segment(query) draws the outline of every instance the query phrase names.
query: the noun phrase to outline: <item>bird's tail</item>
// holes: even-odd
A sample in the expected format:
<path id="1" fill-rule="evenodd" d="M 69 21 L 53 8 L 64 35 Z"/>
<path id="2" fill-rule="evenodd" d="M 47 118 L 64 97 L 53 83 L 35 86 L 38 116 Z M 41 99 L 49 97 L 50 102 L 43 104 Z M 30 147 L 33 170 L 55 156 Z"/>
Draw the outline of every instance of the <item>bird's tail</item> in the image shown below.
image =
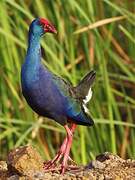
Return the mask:
<path id="1" fill-rule="evenodd" d="M 82 111 L 83 112 L 81 112 L 77 115 L 71 118 L 73 121 L 74 122 L 79 125 L 88 126 L 93 126 L 94 125 L 94 121 L 93 120 L 90 116 L 91 115 L 89 115 Z"/>
<path id="2" fill-rule="evenodd" d="M 88 93 L 90 88 L 94 81 L 96 76 L 96 72 L 94 71 L 92 71 L 88 73 L 80 82 L 75 88 L 74 86 L 75 93 L 76 91 L 77 98 L 84 99 L 86 98 L 84 97 L 86 97 Z"/>

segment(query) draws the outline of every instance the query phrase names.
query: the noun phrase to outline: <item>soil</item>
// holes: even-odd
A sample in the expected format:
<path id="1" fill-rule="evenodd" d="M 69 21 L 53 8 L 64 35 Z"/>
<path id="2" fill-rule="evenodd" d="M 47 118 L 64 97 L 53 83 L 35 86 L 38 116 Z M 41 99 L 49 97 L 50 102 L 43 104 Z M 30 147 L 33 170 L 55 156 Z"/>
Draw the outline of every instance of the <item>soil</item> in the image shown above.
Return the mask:
<path id="1" fill-rule="evenodd" d="M 97 156 L 95 160 L 90 162 L 87 166 L 78 166 L 73 163 L 73 165 L 71 162 L 71 164 L 63 176 L 60 173 L 60 165 L 58 164 L 53 171 L 45 171 L 43 168 L 43 162 L 44 162 L 42 158 L 39 154 L 36 149 L 31 146 L 21 146 L 23 147 L 16 148 L 9 152 L 7 159 L 7 161 L 0 161 L 0 180 L 135 180 L 135 160 L 133 160 L 129 159 L 125 160 L 121 158 L 117 155 L 111 154 L 113 153 L 106 152 L 103 154 Z"/>

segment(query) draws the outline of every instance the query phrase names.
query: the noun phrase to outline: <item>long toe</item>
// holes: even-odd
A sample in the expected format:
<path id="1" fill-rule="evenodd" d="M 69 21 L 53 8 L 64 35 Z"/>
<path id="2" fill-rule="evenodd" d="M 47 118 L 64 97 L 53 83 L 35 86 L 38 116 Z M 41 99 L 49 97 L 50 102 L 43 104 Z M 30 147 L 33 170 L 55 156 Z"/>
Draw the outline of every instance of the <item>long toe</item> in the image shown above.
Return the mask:
<path id="1" fill-rule="evenodd" d="M 55 165 L 56 164 L 51 161 L 47 162 L 45 162 L 44 165 L 43 169 L 44 168 L 46 170 L 52 168 L 54 168 Z"/>
<path id="2" fill-rule="evenodd" d="M 69 156 L 68 155 L 68 160 L 70 163 L 68 164 L 77 165 L 77 163 Z"/>
<path id="3" fill-rule="evenodd" d="M 44 163 L 44 169 L 46 170 L 47 169 L 54 168 L 59 161 L 60 161 L 64 154 L 66 150 L 67 142 L 67 137 L 66 137 L 62 145 L 61 146 L 60 150 L 58 152 L 54 158 L 54 159 L 46 163 Z"/>
<path id="4" fill-rule="evenodd" d="M 46 163 L 44 163 L 44 168 L 45 170 L 50 169 L 55 167 L 61 156 L 61 154 L 57 154 L 54 159 Z"/>
<path id="5" fill-rule="evenodd" d="M 61 169 L 61 174 L 63 175 L 64 174 L 66 170 L 66 166 L 62 164 Z"/>

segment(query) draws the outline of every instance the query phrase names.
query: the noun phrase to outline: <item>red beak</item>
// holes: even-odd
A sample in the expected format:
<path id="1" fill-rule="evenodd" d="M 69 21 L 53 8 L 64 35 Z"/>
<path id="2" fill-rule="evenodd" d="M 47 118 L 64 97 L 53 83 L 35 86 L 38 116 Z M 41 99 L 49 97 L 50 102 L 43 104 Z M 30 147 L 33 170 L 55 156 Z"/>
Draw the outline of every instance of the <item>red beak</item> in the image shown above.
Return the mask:
<path id="1" fill-rule="evenodd" d="M 43 26 L 45 32 L 47 32 L 57 34 L 57 31 L 53 25 L 47 20 L 43 18 L 40 18 L 40 22 Z"/>

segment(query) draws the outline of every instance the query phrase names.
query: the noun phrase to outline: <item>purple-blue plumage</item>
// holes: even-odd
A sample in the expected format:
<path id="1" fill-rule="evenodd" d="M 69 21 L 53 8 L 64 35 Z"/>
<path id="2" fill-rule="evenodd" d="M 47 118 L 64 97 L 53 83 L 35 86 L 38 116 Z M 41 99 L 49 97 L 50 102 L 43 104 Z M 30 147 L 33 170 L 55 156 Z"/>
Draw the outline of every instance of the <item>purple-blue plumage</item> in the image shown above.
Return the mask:
<path id="1" fill-rule="evenodd" d="M 26 100 L 32 109 L 38 114 L 42 116 L 48 117 L 63 125 L 67 133 L 67 135 L 59 151 L 52 161 L 44 164 L 44 169 L 50 169 L 51 167 L 53 172 L 56 163 L 60 161 L 63 156 L 63 160 L 61 164 L 61 172 L 64 173 L 67 167 L 67 162 L 69 158 L 69 154 L 72 142 L 73 137 L 73 133 L 76 128 L 76 124 L 88 126 L 93 125 L 93 121 L 90 116 L 86 105 L 90 99 L 92 95 L 91 87 L 90 87 L 93 82 L 95 78 L 95 73 L 96 72 L 92 71 L 86 75 L 76 87 L 73 87 L 70 83 L 59 77 L 50 72 L 46 67 L 42 65 L 41 61 L 41 57 L 40 40 L 41 36 L 47 32 L 56 33 L 55 28 L 46 20 L 42 18 L 38 18 L 33 21 L 30 26 L 29 32 L 28 47 L 26 56 L 25 61 L 22 67 L 21 74 L 21 78 L 22 92 Z M 72 124 L 69 128 L 67 124 L 69 122 Z"/>
<path id="2" fill-rule="evenodd" d="M 81 86 L 81 82 L 79 85 L 79 88 L 75 88 L 72 85 L 61 78 L 51 73 L 47 68 L 42 65 L 41 60 L 40 40 L 41 36 L 45 33 L 44 27 L 40 24 L 40 20 L 36 18 L 32 23 L 30 27 L 29 33 L 28 48 L 26 57 L 25 62 L 22 67 L 21 76 L 22 92 L 26 100 L 32 109 L 37 113 L 42 116 L 48 117 L 54 120 L 63 125 L 64 125 L 70 120 L 77 124 L 86 125 L 86 126 L 93 125 L 93 121 L 90 117 L 84 110 L 83 103 L 83 98 L 86 97 L 81 98 L 81 90 L 84 97 L 84 90 L 80 88 Z M 85 97 L 87 94 L 89 89 L 92 82 L 95 77 L 95 72 L 91 73 L 94 77 L 86 81 L 82 81 L 82 87 L 85 83 Z M 52 28 L 52 32 L 57 31 Z M 79 89 L 79 93 L 77 90 Z"/>

